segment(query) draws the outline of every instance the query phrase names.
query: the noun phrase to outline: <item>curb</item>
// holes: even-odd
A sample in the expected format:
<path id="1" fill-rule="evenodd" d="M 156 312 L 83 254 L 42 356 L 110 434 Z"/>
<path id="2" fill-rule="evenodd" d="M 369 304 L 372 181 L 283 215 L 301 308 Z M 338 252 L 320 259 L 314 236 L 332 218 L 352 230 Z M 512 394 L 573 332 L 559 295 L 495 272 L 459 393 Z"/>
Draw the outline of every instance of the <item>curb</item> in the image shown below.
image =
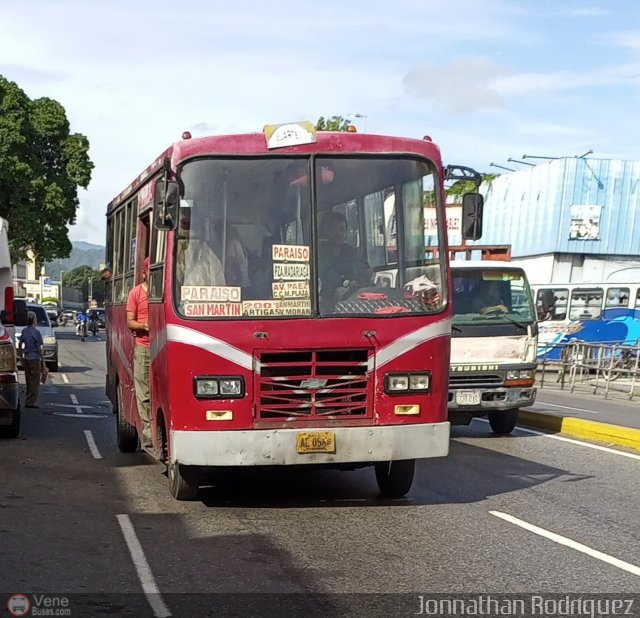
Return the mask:
<path id="1" fill-rule="evenodd" d="M 562 417 L 549 414 L 525 411 L 521 410 L 518 416 L 518 424 L 541 428 L 579 438 L 583 438 L 640 451 L 640 429 L 631 428 L 572 417 Z"/>

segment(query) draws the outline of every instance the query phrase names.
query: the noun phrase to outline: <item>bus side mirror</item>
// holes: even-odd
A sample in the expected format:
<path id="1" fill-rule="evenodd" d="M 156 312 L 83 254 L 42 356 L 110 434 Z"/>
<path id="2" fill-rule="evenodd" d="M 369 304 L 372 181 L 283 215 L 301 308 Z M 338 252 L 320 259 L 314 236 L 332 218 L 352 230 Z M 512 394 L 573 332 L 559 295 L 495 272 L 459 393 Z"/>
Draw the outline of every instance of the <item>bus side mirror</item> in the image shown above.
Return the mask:
<path id="1" fill-rule="evenodd" d="M 163 179 L 159 179 L 156 183 L 155 187 L 154 206 L 154 227 L 159 230 L 171 230 L 177 228 L 177 217 L 179 201 L 179 190 L 178 183 L 174 182 L 167 182 Z"/>
<path id="2" fill-rule="evenodd" d="M 28 322 L 27 317 L 27 305 L 25 300 L 15 300 L 13 304 L 13 325 L 22 327 L 27 326 Z"/>
<path id="3" fill-rule="evenodd" d="M 466 240 L 477 240 L 481 238 L 482 234 L 482 224 L 484 199 L 482 195 L 478 193 L 468 193 L 463 195 L 462 214 L 462 237 Z"/>

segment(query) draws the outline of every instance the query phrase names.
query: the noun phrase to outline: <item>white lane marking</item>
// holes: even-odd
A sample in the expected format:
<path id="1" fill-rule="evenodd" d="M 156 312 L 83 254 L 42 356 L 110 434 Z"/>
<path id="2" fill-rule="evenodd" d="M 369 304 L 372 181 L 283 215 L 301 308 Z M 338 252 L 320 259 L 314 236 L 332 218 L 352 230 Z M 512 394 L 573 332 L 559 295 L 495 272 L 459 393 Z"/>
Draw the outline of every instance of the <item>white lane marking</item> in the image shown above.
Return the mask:
<path id="1" fill-rule="evenodd" d="M 71 394 L 70 397 L 73 404 L 78 405 L 79 403 L 79 402 L 76 395 L 75 394 Z"/>
<path id="2" fill-rule="evenodd" d="M 67 384 L 69 384 L 69 380 L 66 374 L 62 373 L 63 374 L 60 374 L 63 381 L 64 382 Z"/>
<path id="3" fill-rule="evenodd" d="M 575 407 L 549 403 L 540 401 L 536 401 L 536 404 L 539 404 L 543 406 L 549 406 L 563 409 L 572 410 L 593 414 L 599 414 L 599 412 L 592 410 L 580 408 Z M 531 407 L 531 409 L 535 409 L 535 407 Z"/>
<path id="4" fill-rule="evenodd" d="M 640 567 L 614 557 L 594 549 L 588 546 L 524 521 L 508 514 L 497 511 L 488 511 L 493 515 L 508 522 L 548 539 L 554 542 L 568 547 L 602 561 L 639 577 L 640 577 Z"/>
<path id="5" fill-rule="evenodd" d="M 96 459 L 102 459 L 102 456 L 99 451 L 97 446 L 93 435 L 91 430 L 84 430 L 84 434 L 86 438 L 88 445 L 92 455 Z"/>
<path id="6" fill-rule="evenodd" d="M 518 426 L 515 430 L 565 442 L 605 452 L 638 460 L 640 460 L 640 455 L 633 454 L 607 447 L 562 436 L 542 432 L 525 428 Z M 480 418 L 475 418 L 475 420 L 487 423 L 490 422 L 486 419 Z"/>
<path id="7" fill-rule="evenodd" d="M 141 545 L 136 534 L 129 516 L 125 514 L 118 514 L 116 516 L 129 550 L 140 581 L 148 602 L 156 617 L 167 617 L 172 615 L 165 603 L 160 593 Z"/>

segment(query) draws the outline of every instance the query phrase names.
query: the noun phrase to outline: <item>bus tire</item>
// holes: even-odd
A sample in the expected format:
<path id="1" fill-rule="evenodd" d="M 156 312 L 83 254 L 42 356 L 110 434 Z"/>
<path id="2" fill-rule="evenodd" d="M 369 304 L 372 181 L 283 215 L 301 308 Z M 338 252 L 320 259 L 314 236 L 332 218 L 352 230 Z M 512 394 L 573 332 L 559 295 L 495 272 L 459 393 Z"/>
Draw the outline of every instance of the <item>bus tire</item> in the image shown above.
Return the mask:
<path id="1" fill-rule="evenodd" d="M 21 420 L 21 410 L 19 406 L 13 413 L 12 420 L 11 424 L 4 426 L 0 426 L 0 438 L 5 439 L 13 439 L 17 438 L 20 432 Z"/>
<path id="2" fill-rule="evenodd" d="M 174 462 L 167 463 L 167 473 L 169 481 L 171 494 L 175 500 L 184 501 L 194 500 L 197 495 L 199 487 L 199 469 L 194 466 L 188 466 Z"/>
<path id="3" fill-rule="evenodd" d="M 495 434 L 502 435 L 510 434 L 516 426 L 518 417 L 519 409 L 513 409 L 511 410 L 489 411 L 488 416 L 489 422 L 492 430 Z"/>
<path id="4" fill-rule="evenodd" d="M 138 443 L 138 437 L 136 428 L 127 422 L 122 411 L 122 388 L 120 383 L 118 383 L 117 390 L 116 418 L 117 444 L 120 452 L 127 453 L 132 453 L 136 451 Z"/>
<path id="5" fill-rule="evenodd" d="M 379 489 L 382 495 L 389 498 L 399 498 L 405 496 L 411 488 L 413 481 L 415 469 L 415 459 L 403 460 L 377 462 L 374 464 L 376 479 Z"/>

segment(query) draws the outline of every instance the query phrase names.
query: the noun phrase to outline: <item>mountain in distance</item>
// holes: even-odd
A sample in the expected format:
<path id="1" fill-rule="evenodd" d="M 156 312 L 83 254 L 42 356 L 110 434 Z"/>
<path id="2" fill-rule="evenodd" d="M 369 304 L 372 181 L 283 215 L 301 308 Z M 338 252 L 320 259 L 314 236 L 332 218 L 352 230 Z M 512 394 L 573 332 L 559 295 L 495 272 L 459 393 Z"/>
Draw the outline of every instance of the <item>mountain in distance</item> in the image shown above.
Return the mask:
<path id="1" fill-rule="evenodd" d="M 83 241 L 72 241 L 72 252 L 68 258 L 61 260 L 55 260 L 46 264 L 46 274 L 54 280 L 58 280 L 60 276 L 60 271 L 68 272 L 79 266 L 87 265 L 96 270 L 106 262 L 105 251 L 105 246 L 93 244 Z"/>

